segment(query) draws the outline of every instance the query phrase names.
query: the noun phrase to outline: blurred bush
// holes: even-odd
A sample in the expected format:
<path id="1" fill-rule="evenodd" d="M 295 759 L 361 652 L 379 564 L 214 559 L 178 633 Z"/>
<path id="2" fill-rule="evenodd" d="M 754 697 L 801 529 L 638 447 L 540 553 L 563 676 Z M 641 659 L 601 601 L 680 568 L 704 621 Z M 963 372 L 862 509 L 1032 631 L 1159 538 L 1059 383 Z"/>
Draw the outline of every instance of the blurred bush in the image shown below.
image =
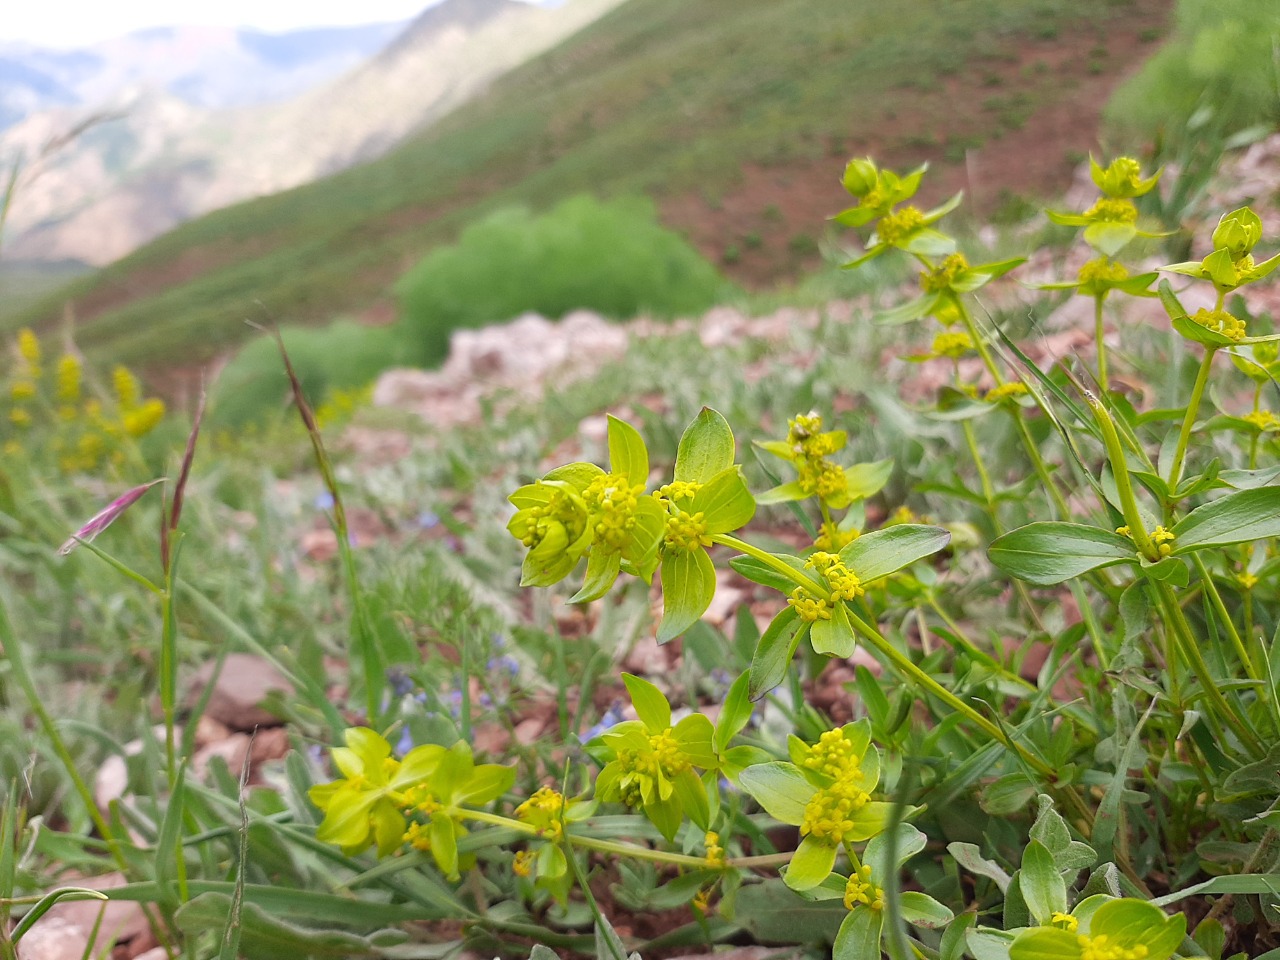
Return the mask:
<path id="1" fill-rule="evenodd" d="M 435 249 L 401 279 L 396 289 L 401 299 L 404 336 L 417 360 L 430 366 L 445 358 L 451 330 L 505 322 L 529 310 L 555 319 L 577 308 L 591 309 L 620 320 L 643 312 L 663 318 L 703 311 L 717 302 L 728 286 L 717 270 L 681 237 L 658 224 L 652 203 L 643 199 L 622 199 L 606 202 L 584 195 L 568 199 L 541 216 L 521 207 L 503 209 L 464 230 L 456 244 Z"/>
<path id="2" fill-rule="evenodd" d="M 347 391 L 366 386 L 387 368 L 410 361 L 398 341 L 398 332 L 392 327 L 367 327 L 349 320 L 340 320 L 324 328 L 290 327 L 281 332 L 291 360 L 310 403 L 318 407 L 333 391 Z M 263 336 L 247 344 L 223 370 L 214 389 L 210 413 L 212 423 L 224 427 L 237 427 L 277 416 L 289 410 L 290 387 L 274 338 Z"/>
<path id="3" fill-rule="evenodd" d="M 1280 123 L 1280 0 L 1178 0 L 1174 31 L 1168 42 L 1148 60 L 1142 69 L 1116 91 L 1105 113 L 1109 125 L 1117 131 L 1161 138 L 1173 146 L 1209 121 L 1214 133 L 1226 136 L 1259 123 Z M 1188 122 L 1199 113 L 1199 122 Z"/>

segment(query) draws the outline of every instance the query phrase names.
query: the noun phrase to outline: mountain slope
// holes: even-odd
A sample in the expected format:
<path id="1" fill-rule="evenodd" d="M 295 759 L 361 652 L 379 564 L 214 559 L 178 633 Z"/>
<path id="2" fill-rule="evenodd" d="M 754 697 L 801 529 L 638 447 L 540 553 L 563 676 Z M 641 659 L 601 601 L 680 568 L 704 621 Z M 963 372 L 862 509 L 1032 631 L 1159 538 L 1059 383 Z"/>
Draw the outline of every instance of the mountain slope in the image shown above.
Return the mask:
<path id="1" fill-rule="evenodd" d="M 275 193 L 380 155 L 415 128 L 424 126 L 468 99 L 500 74 L 557 42 L 620 0 L 577 0 L 552 11 L 514 0 L 448 0 L 426 11 L 376 57 L 336 80 L 288 101 L 209 113 L 166 90 L 147 89 L 130 96 L 119 117 L 96 126 L 30 170 L 9 223 L 8 254 L 19 260 L 79 260 L 100 265 L 116 259 L 187 219 L 247 198 Z M 0 151 L 33 153 L 67 121 L 64 113 L 33 115 L 0 139 Z M 264 41 L 259 52 L 287 66 L 324 37 L 289 35 Z"/>
<path id="2" fill-rule="evenodd" d="M 788 218 L 776 199 L 803 192 L 809 208 L 833 213 L 843 203 L 837 175 L 849 152 L 871 150 L 893 162 L 944 160 L 943 186 L 961 182 L 967 154 L 989 157 L 990 193 L 1053 189 L 1065 183 L 1075 151 L 1088 149 L 1105 93 L 1165 26 L 1168 0 L 951 0 L 940 18 L 937 4 L 923 0 L 891 5 L 872 0 L 631 0 L 552 51 L 507 75 L 482 97 L 379 160 L 297 190 L 227 209 L 186 225 L 67 291 L 82 322 L 80 341 L 99 353 L 144 364 L 199 361 L 247 335 L 242 319 L 316 320 L 378 304 L 390 282 L 427 249 L 485 210 L 516 201 L 542 205 L 576 191 L 643 191 L 660 196 L 670 219 L 720 215 L 741 202 L 750 205 L 766 247 Z M 21 318 L 39 323 L 57 315 L 63 298 L 54 298 Z M 716 256 L 737 235 L 702 240 Z M 782 248 L 800 245 L 783 232 Z"/>

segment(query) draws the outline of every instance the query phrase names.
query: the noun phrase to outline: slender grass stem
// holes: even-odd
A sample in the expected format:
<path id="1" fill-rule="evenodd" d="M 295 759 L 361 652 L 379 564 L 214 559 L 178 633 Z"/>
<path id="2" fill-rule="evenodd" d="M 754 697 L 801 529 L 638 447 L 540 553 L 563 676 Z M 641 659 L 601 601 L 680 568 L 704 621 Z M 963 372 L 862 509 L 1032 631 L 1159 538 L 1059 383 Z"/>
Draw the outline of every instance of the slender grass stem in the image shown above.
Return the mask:
<path id="1" fill-rule="evenodd" d="M 1228 636 L 1245 672 L 1251 680 L 1261 681 L 1261 674 L 1249 655 L 1240 634 L 1237 630 L 1207 566 L 1199 551 L 1191 553 L 1192 561 L 1200 576 L 1206 592 L 1214 609 Z"/>
<path id="2" fill-rule="evenodd" d="M 1104 295 L 1098 295 L 1094 297 L 1095 303 L 1095 335 L 1098 371 L 1098 384 L 1104 394 L 1109 391 L 1109 382 L 1107 354 L 1104 337 L 1105 333 L 1104 312 Z"/>
<path id="3" fill-rule="evenodd" d="M 1257 735 L 1251 728 L 1248 721 L 1225 698 L 1202 655 L 1199 645 L 1174 594 L 1166 582 L 1157 582 L 1156 590 L 1182 656 L 1186 658 L 1202 687 L 1206 698 L 1218 710 L 1218 715 L 1233 731 L 1247 750 L 1256 756 L 1261 756 L 1265 751 Z"/>
<path id="4" fill-rule="evenodd" d="M 1204 358 L 1199 369 L 1185 413 L 1167 480 L 1170 494 L 1174 491 L 1180 480 L 1192 428 L 1199 410 L 1217 348 L 1206 346 Z"/>

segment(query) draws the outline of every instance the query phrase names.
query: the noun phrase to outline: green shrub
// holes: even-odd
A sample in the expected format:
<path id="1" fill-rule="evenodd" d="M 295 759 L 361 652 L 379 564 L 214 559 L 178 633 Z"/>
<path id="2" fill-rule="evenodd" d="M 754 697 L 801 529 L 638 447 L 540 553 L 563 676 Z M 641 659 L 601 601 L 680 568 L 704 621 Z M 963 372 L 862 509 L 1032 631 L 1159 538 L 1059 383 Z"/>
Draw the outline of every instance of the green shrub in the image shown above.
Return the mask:
<path id="1" fill-rule="evenodd" d="M 1210 108 L 1214 125 L 1226 135 L 1256 124 L 1280 122 L 1280 65 L 1275 52 L 1280 41 L 1280 4 L 1273 0 L 1178 0 L 1174 35 L 1113 97 L 1105 113 L 1109 123 L 1117 129 L 1132 130 L 1143 136 L 1159 134 L 1176 143 L 1186 132 L 1189 119 L 1202 108 Z"/>
<path id="2" fill-rule="evenodd" d="M 344 319 L 324 328 L 288 327 L 282 333 L 292 363 L 311 403 L 317 406 L 332 390 L 348 390 L 369 384 L 383 369 L 408 361 L 393 327 L 372 328 Z M 264 336 L 247 344 L 223 370 L 217 381 L 210 412 L 214 422 L 221 426 L 236 427 L 269 419 L 288 409 L 290 388 L 273 338 Z"/>
<path id="3" fill-rule="evenodd" d="M 435 249 L 401 279 L 397 289 L 402 304 L 404 337 L 420 362 L 436 363 L 446 355 L 451 330 L 506 321 L 529 310 L 555 319 L 577 308 L 592 309 L 617 319 L 645 312 L 664 317 L 704 310 L 715 303 L 727 286 L 714 267 L 679 236 L 657 224 L 652 204 L 643 199 L 621 199 L 604 203 L 584 194 L 565 201 L 540 216 L 522 207 L 506 208 L 465 229 L 456 244 Z"/>

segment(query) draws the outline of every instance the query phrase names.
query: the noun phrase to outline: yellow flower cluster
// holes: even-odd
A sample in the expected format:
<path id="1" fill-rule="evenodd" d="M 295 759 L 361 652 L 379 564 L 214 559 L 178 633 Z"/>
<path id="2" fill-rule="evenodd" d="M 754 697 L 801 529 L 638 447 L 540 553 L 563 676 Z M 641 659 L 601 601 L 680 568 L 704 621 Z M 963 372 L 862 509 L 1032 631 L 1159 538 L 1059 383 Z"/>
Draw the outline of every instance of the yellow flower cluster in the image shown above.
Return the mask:
<path id="1" fill-rule="evenodd" d="M 636 524 L 636 508 L 640 495 L 644 493 L 643 485 L 631 485 L 626 477 L 618 474 L 605 474 L 592 481 L 583 494 L 583 500 L 597 519 L 594 533 L 596 542 L 606 549 L 620 551 L 628 541 Z"/>
<path id="2" fill-rule="evenodd" d="M 1243 340 L 1246 335 L 1246 326 L 1244 321 L 1223 310 L 1214 310 L 1200 309 L 1190 316 L 1191 320 L 1207 329 L 1221 334 L 1237 342 Z"/>
<path id="3" fill-rule="evenodd" d="M 812 623 L 821 620 L 830 620 L 832 615 L 831 607 L 827 600 L 819 597 L 814 597 L 802 588 L 798 587 L 790 594 L 787 601 L 788 605 L 795 609 L 801 620 Z"/>
<path id="4" fill-rule="evenodd" d="M 930 352 L 937 357 L 945 357 L 958 360 L 975 348 L 969 333 L 958 331 L 939 333 L 934 339 Z"/>
<path id="5" fill-rule="evenodd" d="M 1028 395 L 1029 391 L 1025 383 L 1018 381 L 1011 381 L 992 388 L 985 393 L 984 400 L 989 403 L 996 404 L 1009 401 L 1014 401 L 1018 398 Z"/>
<path id="6" fill-rule="evenodd" d="M 851 601 L 865 592 L 860 580 L 841 560 L 838 554 L 815 552 L 806 562 L 806 567 L 816 570 L 831 586 L 833 602 L 842 600 Z"/>
<path id="7" fill-rule="evenodd" d="M 105 397 L 85 397 L 85 373 L 81 357 L 69 351 L 60 355 L 47 382 L 40 365 L 44 352 L 36 333 L 25 329 L 18 333 L 15 345 L 17 358 L 8 387 L 9 408 L 6 419 L 16 432 L 4 438 L 3 450 L 7 456 L 18 456 L 25 448 L 20 436 L 31 431 L 39 435 L 28 452 L 52 451 L 58 468 L 65 473 L 87 473 L 124 462 L 128 438 L 139 438 L 151 432 L 163 420 L 166 405 L 158 398 L 144 398 L 138 378 L 121 365 L 112 372 L 112 393 Z"/>
<path id="8" fill-rule="evenodd" d="M 831 786 L 818 789 L 806 805 L 800 831 L 802 836 L 811 836 L 839 845 L 847 835 L 855 831 L 854 817 L 870 800 L 870 795 L 846 778 L 836 780 Z"/>
<path id="9" fill-rule="evenodd" d="M 820 551 L 837 553 L 860 535 L 859 531 L 855 529 L 842 530 L 833 522 L 824 521 L 821 525 L 818 535 L 814 542 L 815 548 Z"/>
<path id="10" fill-rule="evenodd" d="M 1101 281 L 1114 283 L 1124 281 L 1130 277 L 1130 272 L 1124 265 L 1104 256 L 1089 260 L 1081 266 L 1078 275 L 1078 281 L 1081 286 L 1092 284 Z"/>
<path id="11" fill-rule="evenodd" d="M 920 274 L 919 281 L 924 293 L 936 293 L 950 289 L 957 279 L 971 267 L 962 253 L 954 253 L 944 258 L 939 265 Z"/>
<path id="12" fill-rule="evenodd" d="M 861 905 L 865 905 L 876 911 L 882 910 L 884 906 L 884 890 L 871 882 L 871 870 L 869 866 L 863 865 L 847 879 L 843 901 L 846 910 L 852 910 Z"/>
<path id="13" fill-rule="evenodd" d="M 1119 223 L 1135 223 L 1139 214 L 1133 201 L 1125 198 L 1101 197 L 1083 215 L 1096 221 Z"/>
<path id="14" fill-rule="evenodd" d="M 686 552 L 701 548 L 709 548 L 712 543 L 704 513 L 700 512 L 691 515 L 681 511 L 666 519 L 665 545 L 670 549 Z"/>
<path id="15" fill-rule="evenodd" d="M 720 843 L 720 838 L 717 832 L 709 831 L 705 833 L 704 842 L 706 853 L 705 859 L 708 866 L 712 868 L 720 868 L 726 865 L 725 848 Z"/>
<path id="16" fill-rule="evenodd" d="M 545 786 L 540 788 L 516 808 L 515 814 L 517 819 L 528 823 L 535 827 L 541 836 L 553 841 L 558 841 L 563 833 L 562 817 L 565 806 L 565 796 L 550 788 Z"/>
<path id="17" fill-rule="evenodd" d="M 1149 948 L 1143 944 L 1138 944 L 1130 948 L 1126 948 L 1110 942 L 1110 938 L 1105 933 L 1093 937 L 1078 935 L 1080 950 L 1080 960 L 1143 960 L 1149 954 Z"/>
<path id="18" fill-rule="evenodd" d="M 1150 539 L 1156 547 L 1161 558 L 1169 556 L 1172 552 L 1172 543 L 1176 539 L 1174 534 L 1162 525 L 1158 525 L 1150 535 Z M 1117 534 L 1128 537 L 1132 540 L 1132 533 L 1128 525 L 1116 528 Z"/>
<path id="19" fill-rule="evenodd" d="M 876 232 L 881 242 L 887 244 L 896 243 L 916 230 L 925 225 L 925 218 L 923 212 L 913 205 L 909 205 L 885 215 L 876 226 Z"/>

